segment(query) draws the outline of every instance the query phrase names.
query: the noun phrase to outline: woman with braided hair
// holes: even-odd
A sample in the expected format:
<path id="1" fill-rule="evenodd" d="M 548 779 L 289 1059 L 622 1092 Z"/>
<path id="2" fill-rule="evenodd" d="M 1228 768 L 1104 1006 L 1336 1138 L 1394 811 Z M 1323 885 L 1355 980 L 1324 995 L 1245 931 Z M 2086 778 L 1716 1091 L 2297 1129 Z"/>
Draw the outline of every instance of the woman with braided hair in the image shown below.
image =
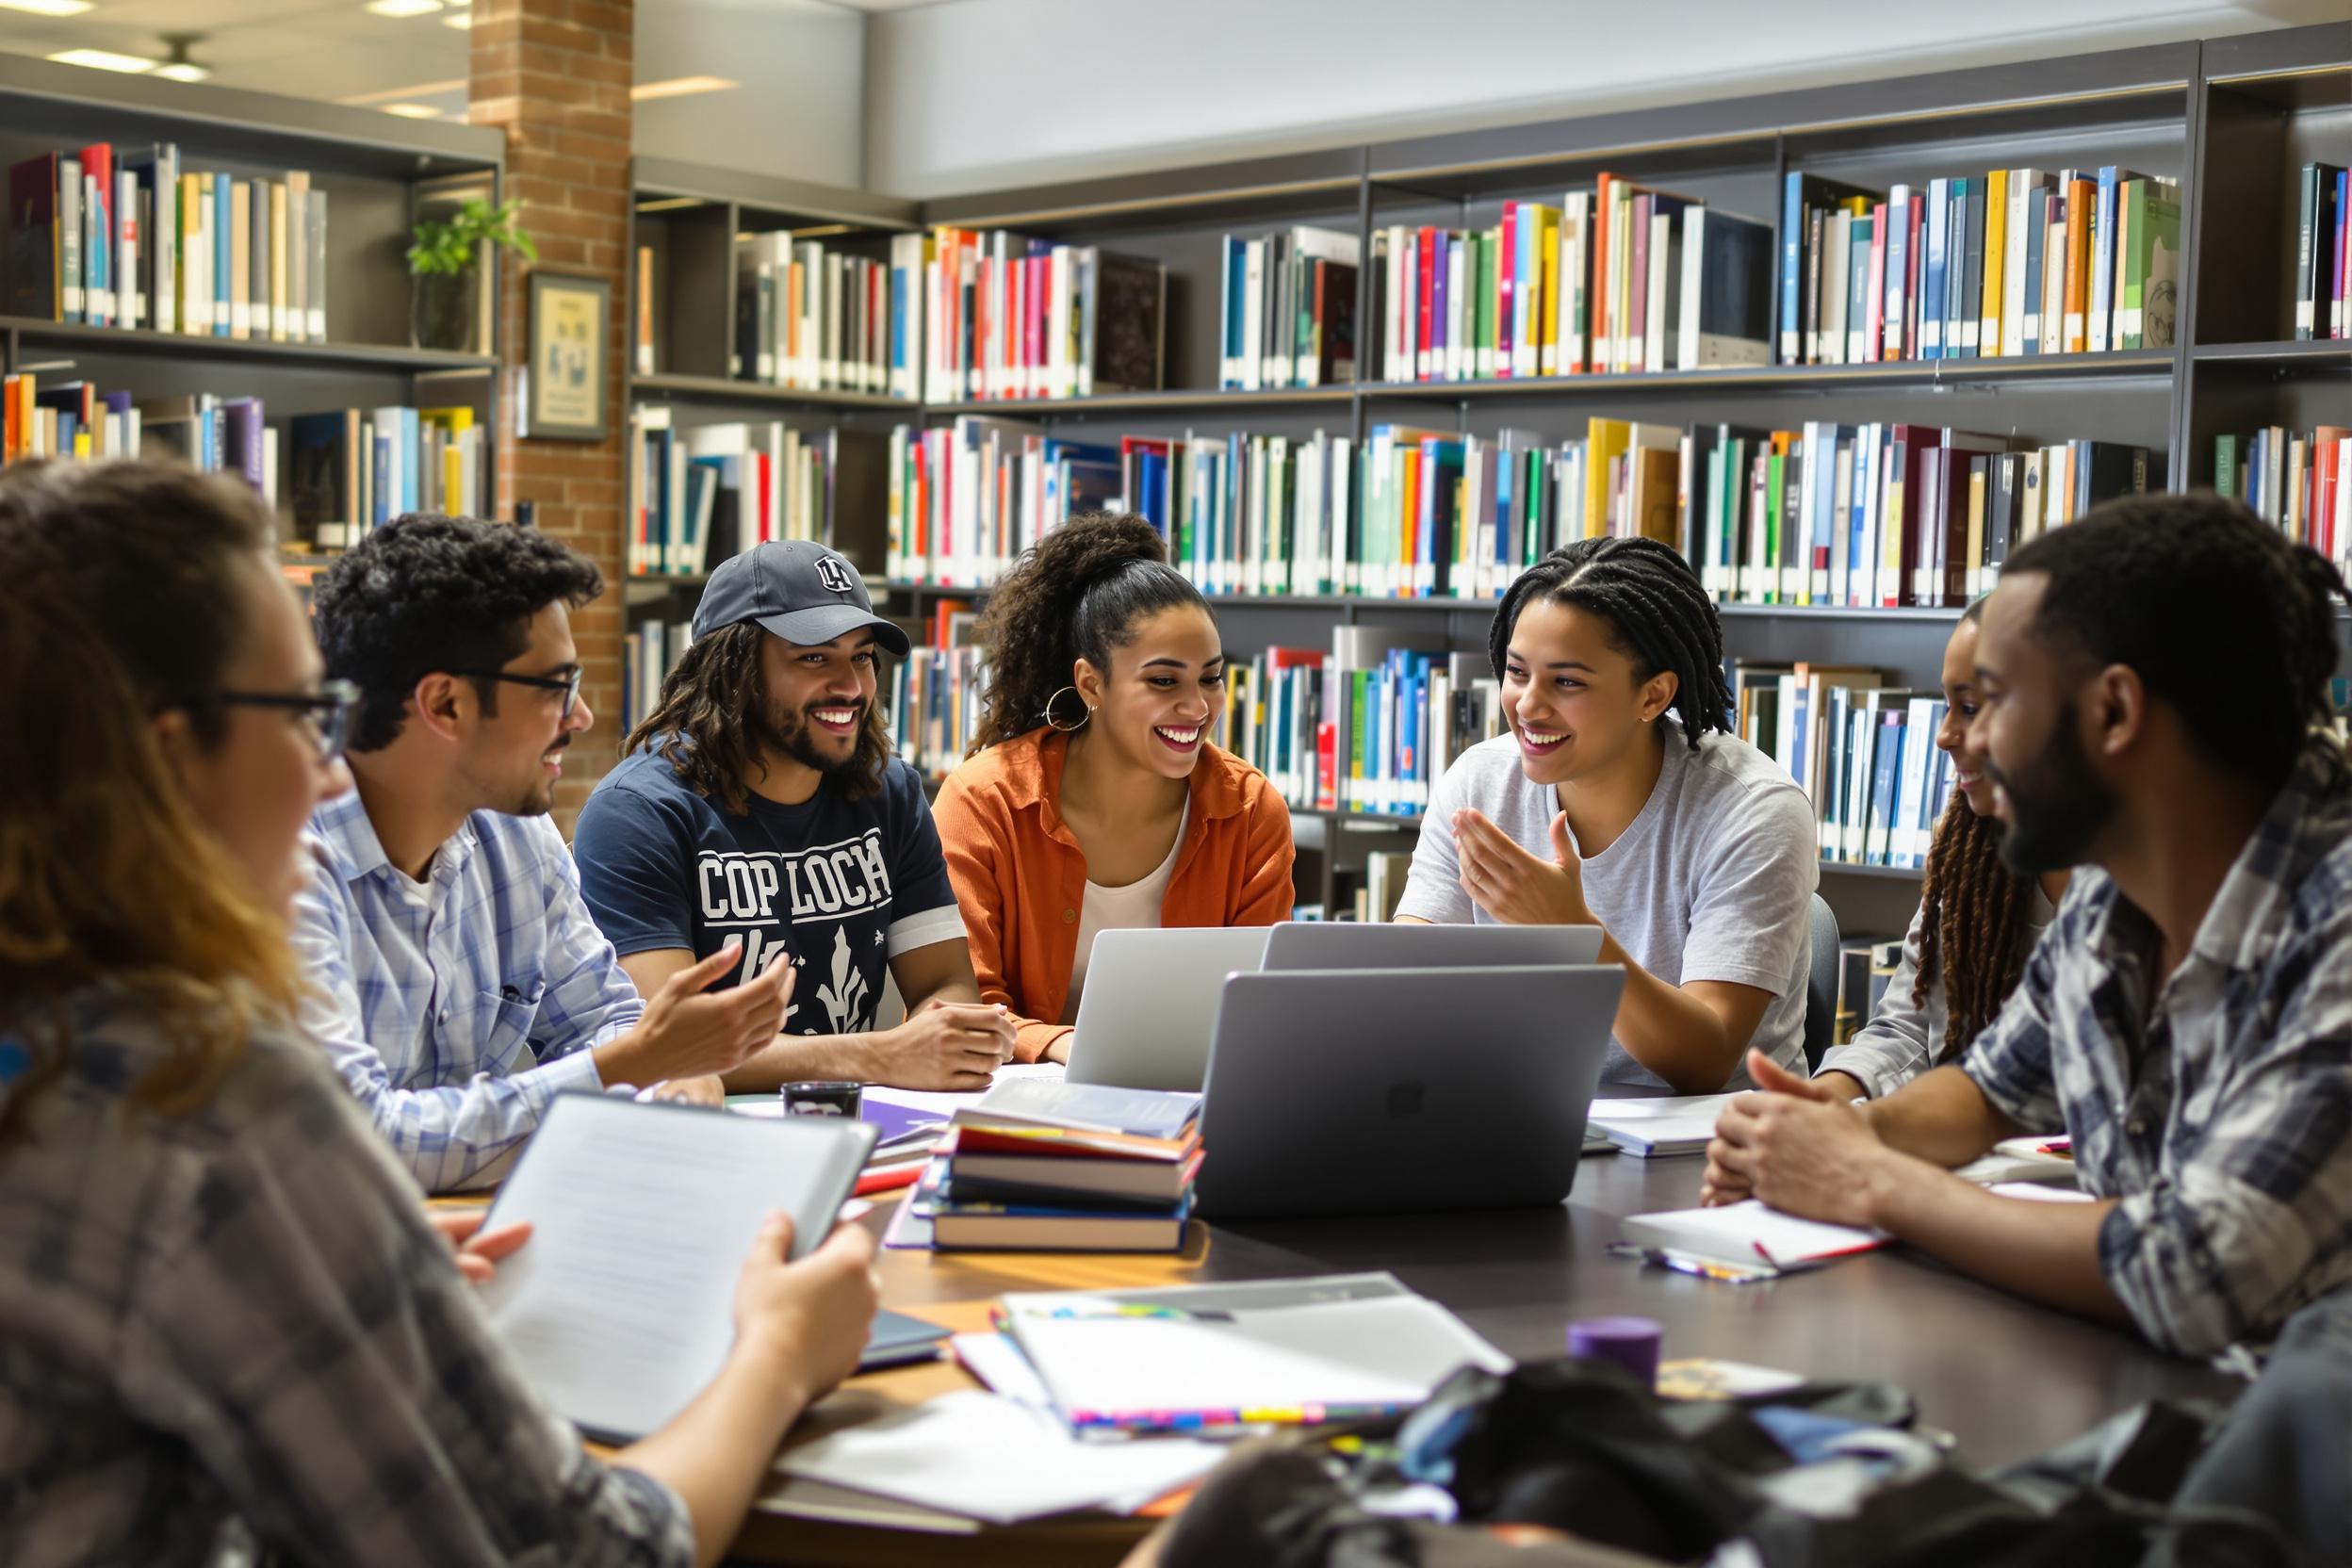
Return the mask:
<path id="1" fill-rule="evenodd" d="M 1210 743 L 1207 731 L 1225 701 L 1225 661 L 1215 619 L 1200 590 L 1167 563 L 1164 542 L 1150 523 L 1135 515 L 1086 514 L 1049 532 L 996 587 L 979 626 L 991 675 L 972 753 L 942 787 L 935 814 L 966 923 L 982 996 L 1014 1014 L 1017 1058 L 1064 1060 L 1095 934 L 1110 927 L 1270 925 L 1291 911 L 1293 848 L 1287 807 L 1258 769 Z"/>
<path id="2" fill-rule="evenodd" d="M 1818 849 L 1812 808 L 1783 768 L 1732 733 L 1717 612 L 1686 560 L 1651 538 L 1598 538 L 1564 546 L 1522 574 L 1506 593 L 1492 624 L 1489 649 L 1511 732 L 1467 750 L 1434 789 L 1397 918 L 1431 923 L 1598 923 L 1605 931 L 1601 958 L 1629 971 L 1602 1081 L 1680 1095 L 1747 1086 L 1742 1056 L 1751 1045 L 1782 1066 L 1800 1064 Z"/>
<path id="3" fill-rule="evenodd" d="M 1933 1067 L 1956 1058 L 1993 1018 L 2018 980 L 2028 953 L 2053 917 L 2070 874 L 2064 868 L 2027 877 L 2009 869 L 2000 858 L 2001 828 L 1994 814 L 1995 787 L 1985 771 L 1982 738 L 1970 748 L 1972 723 L 1981 707 L 1974 664 L 1984 600 L 1969 606 L 1946 645 L 1940 678 L 1948 707 L 1935 743 L 1956 762 L 1954 795 L 1936 834 L 1927 863 L 1922 902 L 1903 943 L 1903 956 L 1876 1016 L 1849 1042 L 1826 1054 L 1815 1076 L 1824 1086 L 1848 1099 L 1881 1098 Z"/>

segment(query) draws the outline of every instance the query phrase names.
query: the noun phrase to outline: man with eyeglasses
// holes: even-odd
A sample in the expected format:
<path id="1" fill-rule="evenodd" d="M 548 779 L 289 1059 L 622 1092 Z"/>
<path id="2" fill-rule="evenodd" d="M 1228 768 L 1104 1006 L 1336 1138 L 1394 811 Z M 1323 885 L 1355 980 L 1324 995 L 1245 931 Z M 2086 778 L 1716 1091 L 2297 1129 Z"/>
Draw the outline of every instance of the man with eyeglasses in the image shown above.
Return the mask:
<path id="1" fill-rule="evenodd" d="M 429 1192 L 463 1189 L 496 1180 L 558 1092 L 630 1086 L 714 1102 L 718 1078 L 776 1037 L 793 981 L 784 965 L 715 995 L 705 993 L 741 956 L 730 950 L 673 975 L 643 1001 L 583 905 L 571 855 L 548 818 L 567 747 L 593 725 L 568 615 L 602 593 L 601 573 L 585 558 L 532 529 L 417 514 L 376 530 L 324 573 L 315 595 L 317 629 L 329 678 L 356 693 L 349 720 L 323 711 L 316 722 L 348 727 L 346 757 L 355 789 L 318 807 L 310 825 L 315 867 L 297 905 L 295 941 L 313 985 L 303 1019 L 395 1151 Z"/>

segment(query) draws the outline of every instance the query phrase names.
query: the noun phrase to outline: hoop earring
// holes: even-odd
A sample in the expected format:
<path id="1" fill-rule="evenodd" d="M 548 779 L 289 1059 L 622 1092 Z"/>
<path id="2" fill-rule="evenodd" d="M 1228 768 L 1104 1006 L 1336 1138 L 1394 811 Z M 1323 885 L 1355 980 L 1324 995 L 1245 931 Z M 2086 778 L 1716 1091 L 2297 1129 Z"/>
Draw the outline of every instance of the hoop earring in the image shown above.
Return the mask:
<path id="1" fill-rule="evenodd" d="M 1093 710 L 1090 706 L 1086 709 L 1086 716 L 1073 724 L 1065 725 L 1056 721 L 1054 711 L 1054 705 L 1063 692 L 1076 694 L 1075 684 L 1067 684 L 1054 692 L 1047 700 L 1044 710 L 1044 721 L 1048 727 L 1061 733 L 1072 733 L 1084 727 L 1093 715 Z"/>

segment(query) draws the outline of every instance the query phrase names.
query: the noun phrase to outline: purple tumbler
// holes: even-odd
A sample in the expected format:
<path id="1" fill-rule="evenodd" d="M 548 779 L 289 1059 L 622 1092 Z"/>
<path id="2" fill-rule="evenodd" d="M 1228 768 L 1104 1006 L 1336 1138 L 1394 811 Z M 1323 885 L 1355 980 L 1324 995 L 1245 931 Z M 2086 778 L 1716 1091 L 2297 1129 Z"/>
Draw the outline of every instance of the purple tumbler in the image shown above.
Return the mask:
<path id="1" fill-rule="evenodd" d="M 1659 1363 L 1662 1328 L 1656 1320 L 1633 1316 L 1610 1316 L 1573 1321 L 1567 1327 L 1567 1350 L 1573 1358 L 1611 1362 L 1625 1368 L 1645 1387 L 1654 1386 Z"/>

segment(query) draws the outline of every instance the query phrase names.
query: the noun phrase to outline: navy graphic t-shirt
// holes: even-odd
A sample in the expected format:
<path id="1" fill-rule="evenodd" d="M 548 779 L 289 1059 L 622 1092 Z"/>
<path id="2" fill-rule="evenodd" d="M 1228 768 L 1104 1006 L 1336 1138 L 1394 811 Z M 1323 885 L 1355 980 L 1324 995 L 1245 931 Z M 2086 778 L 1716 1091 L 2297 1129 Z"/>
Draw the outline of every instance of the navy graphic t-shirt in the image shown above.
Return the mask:
<path id="1" fill-rule="evenodd" d="M 743 966 L 722 988 L 758 972 L 780 943 L 799 971 L 783 1032 L 793 1035 L 853 1034 L 872 1029 L 888 958 L 966 934 L 919 775 L 900 760 L 887 762 L 881 791 L 854 803 L 828 778 L 805 804 L 785 807 L 752 794 L 742 816 L 694 793 L 663 758 L 650 751 L 632 755 L 597 784 L 577 823 L 574 849 L 586 905 L 619 955 L 689 948 L 699 960 L 737 939 L 744 944 Z"/>

